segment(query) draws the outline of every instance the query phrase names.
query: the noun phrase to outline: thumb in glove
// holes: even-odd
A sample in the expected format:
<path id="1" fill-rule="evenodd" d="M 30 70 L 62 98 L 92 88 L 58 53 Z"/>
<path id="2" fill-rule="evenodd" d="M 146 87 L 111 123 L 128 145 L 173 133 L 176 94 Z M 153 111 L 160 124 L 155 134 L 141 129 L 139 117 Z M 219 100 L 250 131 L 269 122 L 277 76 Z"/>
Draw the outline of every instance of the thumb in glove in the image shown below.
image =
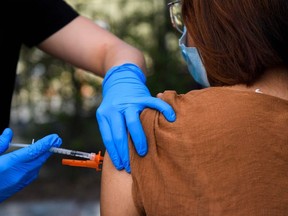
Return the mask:
<path id="1" fill-rule="evenodd" d="M 49 151 L 50 147 L 58 147 L 62 144 L 62 140 L 59 136 L 55 134 L 51 134 L 41 139 L 29 146 L 0 156 L 0 202 L 1 202 L 13 195 L 25 187 L 37 178 L 41 167 L 51 155 Z"/>

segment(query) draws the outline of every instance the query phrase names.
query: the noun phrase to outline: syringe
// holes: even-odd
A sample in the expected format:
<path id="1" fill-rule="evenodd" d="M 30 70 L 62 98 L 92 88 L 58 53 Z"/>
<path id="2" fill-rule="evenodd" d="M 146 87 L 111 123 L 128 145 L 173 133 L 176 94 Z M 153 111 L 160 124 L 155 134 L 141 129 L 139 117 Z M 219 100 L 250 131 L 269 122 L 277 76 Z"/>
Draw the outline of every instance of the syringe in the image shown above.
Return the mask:
<path id="1" fill-rule="evenodd" d="M 54 153 L 66 155 L 78 157 L 87 159 L 94 160 L 96 154 L 94 153 L 90 153 L 79 151 L 66 149 L 64 148 L 51 147 L 49 150 L 49 151 Z M 15 143 L 11 143 L 10 142 L 9 147 L 20 147 L 20 148 L 29 146 L 31 144 L 23 144 Z"/>

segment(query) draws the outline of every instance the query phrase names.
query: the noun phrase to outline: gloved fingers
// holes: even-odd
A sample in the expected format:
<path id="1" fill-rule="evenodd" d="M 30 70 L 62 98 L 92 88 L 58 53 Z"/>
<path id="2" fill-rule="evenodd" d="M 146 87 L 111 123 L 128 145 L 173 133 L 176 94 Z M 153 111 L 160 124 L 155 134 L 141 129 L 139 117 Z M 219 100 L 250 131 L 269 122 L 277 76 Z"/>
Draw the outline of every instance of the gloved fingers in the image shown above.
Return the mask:
<path id="1" fill-rule="evenodd" d="M 140 156 L 143 156 L 147 154 L 148 148 L 146 137 L 140 119 L 140 115 L 138 110 L 136 109 L 138 108 L 134 108 L 130 107 L 132 108 L 127 108 L 125 111 L 126 123 L 130 134 L 133 141 L 134 146 L 137 152 Z"/>
<path id="2" fill-rule="evenodd" d="M 35 159 L 27 162 L 21 162 L 17 161 L 17 157 L 16 159 L 12 159 L 16 157 L 15 156 L 12 152 L 1 157 L 0 162 L 1 163 L 0 170 L 1 176 L 5 176 L 5 178 L 9 179 L 9 181 L 7 180 L 9 184 L 13 184 L 14 181 L 16 181 L 15 184 L 20 181 L 22 180 L 18 178 L 23 178 L 26 174 L 29 178 L 29 173 L 33 172 L 37 172 L 38 173 L 41 167 L 52 154 L 51 152 L 47 152 Z M 17 150 L 15 151 L 19 151 L 21 150 Z"/>
<path id="3" fill-rule="evenodd" d="M 110 123 L 112 135 L 117 151 L 123 166 L 128 173 L 130 173 L 130 164 L 128 138 L 127 128 L 125 122 L 124 115 L 120 114 L 117 114 L 113 116 L 113 122 Z"/>
<path id="4" fill-rule="evenodd" d="M 9 183 L 11 186 L 10 191 L 13 189 L 15 192 L 21 190 L 21 189 L 29 184 L 37 178 L 40 170 L 40 168 L 38 165 L 37 167 L 33 167 L 33 169 L 24 170 L 26 169 L 19 170 L 19 168 L 18 167 L 14 169 L 14 175 L 12 174 L 9 179 L 10 179 Z"/>
<path id="5" fill-rule="evenodd" d="M 40 156 L 36 158 L 32 161 L 28 162 L 30 165 L 31 169 L 40 170 L 40 169 L 47 160 L 53 153 L 52 153 L 48 151 L 46 152 L 45 153 L 40 155 Z"/>
<path id="6" fill-rule="evenodd" d="M 25 175 L 24 176 L 23 181 L 24 183 L 23 188 L 30 184 L 31 183 L 38 178 L 41 167 L 40 165 L 38 168 L 32 170 Z"/>
<path id="7" fill-rule="evenodd" d="M 120 158 L 117 151 L 116 147 L 114 144 L 113 137 L 108 122 L 104 116 L 102 118 L 102 113 L 101 116 L 97 109 L 96 115 L 99 127 L 100 132 L 103 140 L 103 142 L 110 157 L 114 165 L 118 170 L 122 170 L 124 168 Z"/>
<path id="8" fill-rule="evenodd" d="M 9 145 L 9 144 L 11 141 L 13 136 L 13 132 L 10 128 L 6 128 L 0 136 L 0 154 L 4 152 L 8 149 Z"/>
<path id="9" fill-rule="evenodd" d="M 174 122 L 176 119 L 176 115 L 172 107 L 167 103 L 161 99 L 153 97 L 148 97 L 150 98 L 146 98 L 145 102 L 145 106 L 150 108 L 155 109 L 162 113 L 166 119 L 167 120 L 170 122 Z"/>
<path id="10" fill-rule="evenodd" d="M 56 134 L 52 134 L 44 137 L 34 143 L 27 148 L 23 148 L 23 151 L 27 151 L 25 155 L 27 155 L 26 159 L 22 155 L 23 161 L 23 162 L 27 160 L 33 160 L 38 157 L 46 153 L 52 147 L 59 147 L 62 143 L 62 139 Z"/>
<path id="11" fill-rule="evenodd" d="M 41 139 L 27 147 L 21 148 L 23 149 L 16 150 L 12 152 L 2 156 L 2 157 L 6 157 L 7 161 L 7 163 L 11 166 L 20 163 L 20 164 L 34 160 L 38 157 L 48 152 L 51 147 L 58 147 L 62 144 L 62 140 L 59 136 L 55 134 L 51 134 Z"/>
<path id="12" fill-rule="evenodd" d="M 34 169 L 29 171 L 21 172 L 20 174 L 19 170 L 15 169 L 16 170 L 10 170 L 6 171 L 9 172 L 9 175 L 6 174 L 5 176 L 6 180 L 5 183 L 1 182 L 0 189 L 0 202 L 4 201 L 5 200 L 16 193 L 21 190 L 32 182 L 37 178 L 39 173 L 39 169 Z"/>

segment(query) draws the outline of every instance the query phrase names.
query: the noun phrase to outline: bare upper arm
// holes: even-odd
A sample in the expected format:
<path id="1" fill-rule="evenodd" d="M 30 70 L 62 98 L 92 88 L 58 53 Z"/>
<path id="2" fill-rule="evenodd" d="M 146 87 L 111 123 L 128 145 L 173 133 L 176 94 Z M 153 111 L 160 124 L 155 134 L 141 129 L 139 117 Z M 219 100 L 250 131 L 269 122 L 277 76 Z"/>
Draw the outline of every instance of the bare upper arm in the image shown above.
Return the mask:
<path id="1" fill-rule="evenodd" d="M 104 61 L 104 55 L 100 52 L 105 53 L 105 45 L 110 41 L 116 40 L 113 35 L 108 32 L 95 24 L 92 20 L 82 16 L 79 16 L 73 20 L 61 29 L 49 37 L 41 43 L 40 43 L 38 47 L 45 52 L 70 63 L 83 69 L 86 69 L 93 72 L 97 71 L 98 75 L 102 75 L 103 76 L 100 72 L 102 68 L 101 65 Z"/>
<path id="2" fill-rule="evenodd" d="M 131 175 L 126 172 L 125 170 L 119 171 L 115 168 L 107 152 L 105 154 L 102 170 L 101 185 L 101 196 L 100 200 L 101 216 L 111 216 L 115 215 L 119 216 L 123 215 L 124 216 L 135 216 L 139 215 L 134 204 L 132 196 L 132 179 Z"/>
<path id="3" fill-rule="evenodd" d="M 75 66 L 93 73 L 103 78 L 107 70 L 116 65 L 120 65 L 127 62 L 135 63 L 145 70 L 145 63 L 143 55 L 140 51 L 125 42 L 108 31 L 99 26 L 90 19 L 83 16 L 79 16 L 73 20 L 61 29 L 49 37 L 37 46 L 41 49 L 41 50 L 58 58 L 68 62 Z"/>

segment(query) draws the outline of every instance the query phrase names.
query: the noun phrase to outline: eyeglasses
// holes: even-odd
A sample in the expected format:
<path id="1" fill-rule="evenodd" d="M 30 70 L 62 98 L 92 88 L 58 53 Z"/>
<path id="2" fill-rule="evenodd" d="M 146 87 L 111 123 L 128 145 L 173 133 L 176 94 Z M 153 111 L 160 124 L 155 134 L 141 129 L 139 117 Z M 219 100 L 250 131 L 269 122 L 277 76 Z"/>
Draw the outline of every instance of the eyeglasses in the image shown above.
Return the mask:
<path id="1" fill-rule="evenodd" d="M 182 5 L 181 0 L 176 0 L 178 1 L 175 1 L 168 3 L 168 5 L 170 16 L 171 22 L 173 27 L 182 34 L 184 29 L 184 25 L 182 17 L 182 10 L 181 12 Z"/>

